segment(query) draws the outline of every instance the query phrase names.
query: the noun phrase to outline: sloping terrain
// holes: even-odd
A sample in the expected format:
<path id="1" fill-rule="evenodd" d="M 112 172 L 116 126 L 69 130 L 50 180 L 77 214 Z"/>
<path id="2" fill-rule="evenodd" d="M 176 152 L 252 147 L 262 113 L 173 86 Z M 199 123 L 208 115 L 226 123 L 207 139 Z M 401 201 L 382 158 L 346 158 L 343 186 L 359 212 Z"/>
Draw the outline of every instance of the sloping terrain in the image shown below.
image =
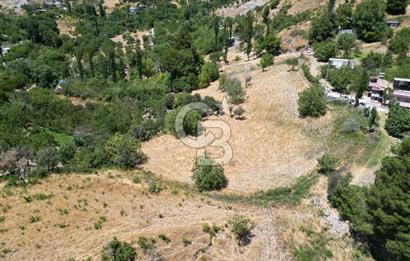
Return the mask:
<path id="1" fill-rule="evenodd" d="M 221 201 L 206 199 L 200 195 L 181 189 L 177 184 L 165 184 L 163 191 L 158 194 L 148 194 L 145 181 L 135 184 L 131 180 L 137 176 L 144 180 L 138 171 L 129 173 L 113 171 L 87 175 L 55 175 L 44 180 L 39 184 L 28 187 L 26 192 L 23 188 L 14 188 L 10 190 L 3 190 L 0 200 L 2 223 L 0 224 L 2 241 L 0 248 L 2 260 L 66 260 L 71 257 L 81 261 L 89 257 L 99 261 L 102 247 L 114 237 L 129 242 L 137 248 L 138 260 L 150 260 L 160 257 L 165 260 L 289 260 L 295 248 L 310 241 L 302 228 L 319 231 L 330 240 L 328 246 L 333 252 L 335 261 L 352 254 L 351 242 L 328 232 L 328 225 L 319 215 L 319 210 L 312 207 L 308 201 L 297 207 L 262 208 L 239 204 L 226 204 Z M 255 223 L 250 244 L 240 247 L 230 231 L 225 225 L 235 215 L 246 215 Z M 210 236 L 202 231 L 202 226 L 207 223 L 219 225 L 223 230 L 214 237 L 212 246 L 208 246 Z M 154 246 L 144 253 L 137 243 L 138 239 L 142 236 L 156 240 Z M 169 239 L 168 243 L 160 239 L 159 234 Z"/>

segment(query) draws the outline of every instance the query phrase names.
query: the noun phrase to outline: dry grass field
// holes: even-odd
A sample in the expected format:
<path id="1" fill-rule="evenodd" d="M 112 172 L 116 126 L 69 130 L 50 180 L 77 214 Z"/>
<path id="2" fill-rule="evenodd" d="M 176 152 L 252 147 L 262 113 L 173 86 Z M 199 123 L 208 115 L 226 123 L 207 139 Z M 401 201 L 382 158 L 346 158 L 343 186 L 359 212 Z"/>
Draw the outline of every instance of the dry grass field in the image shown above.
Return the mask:
<path id="1" fill-rule="evenodd" d="M 289 260 L 296 247 L 311 244 L 304 229 L 308 228 L 318 232 L 330 240 L 327 246 L 334 254 L 333 260 L 341 260 L 352 255 L 353 249 L 350 240 L 332 234 L 326 222 L 321 218 L 319 209 L 314 209 L 308 199 L 299 207 L 258 208 L 250 205 L 226 204 L 220 201 L 214 201 L 173 184 L 163 183 L 164 190 L 157 194 L 147 194 L 147 185 L 138 171 L 132 172 L 106 171 L 98 174 L 82 175 L 75 174 L 65 175 L 54 175 L 33 186 L 28 187 L 26 192 L 21 188 L 3 189 L 0 200 L 2 223 L 0 224 L 1 232 L 0 254 L 2 260 L 67 260 L 71 258 L 82 260 L 90 257 L 94 260 L 99 260 L 102 248 L 114 237 L 128 242 L 137 248 L 138 260 L 175 260 Z M 255 224 L 250 245 L 239 247 L 233 235 L 225 225 L 234 215 L 244 215 L 250 217 Z M 218 225 L 223 229 L 213 240 L 213 245 L 208 248 L 209 236 L 201 230 L 205 223 Z M 143 236 L 155 240 L 154 247 L 145 253 L 137 244 L 138 239 Z M 137 184 L 131 181 L 138 174 L 142 181 Z M 170 240 L 168 243 L 160 239 L 158 235 L 164 235 Z"/>
<path id="2" fill-rule="evenodd" d="M 308 87 L 299 71 L 289 72 L 290 67 L 284 64 L 278 64 L 263 72 L 256 65 L 258 60 L 228 65 L 221 68 L 230 75 L 244 81 L 244 75 L 252 76 L 251 85 L 246 89 L 247 97 L 242 107 L 246 110 L 246 120 L 235 120 L 228 115 L 224 115 L 216 118 L 224 121 L 230 125 L 231 135 L 229 142 L 233 149 L 233 158 L 225 167 L 225 172 L 230 180 L 228 190 L 240 192 L 251 192 L 291 184 L 300 176 L 311 172 L 316 167 L 316 158 L 320 156 L 320 145 L 302 132 L 305 125 L 319 125 L 326 124 L 327 117 L 317 120 L 302 120 L 298 117 L 297 106 L 298 93 Z M 168 179 L 184 182 L 191 182 L 191 169 L 196 155 L 195 150 L 186 146 L 177 139 L 171 135 L 157 137 L 143 144 L 143 151 L 148 157 L 148 161 L 143 167 Z M 218 90 L 218 83 L 213 83 L 210 87 L 196 92 L 203 96 L 210 95 L 221 101 L 225 95 Z M 279 56 L 277 60 L 279 63 L 285 59 Z M 288 53 L 285 58 L 292 57 Z"/>

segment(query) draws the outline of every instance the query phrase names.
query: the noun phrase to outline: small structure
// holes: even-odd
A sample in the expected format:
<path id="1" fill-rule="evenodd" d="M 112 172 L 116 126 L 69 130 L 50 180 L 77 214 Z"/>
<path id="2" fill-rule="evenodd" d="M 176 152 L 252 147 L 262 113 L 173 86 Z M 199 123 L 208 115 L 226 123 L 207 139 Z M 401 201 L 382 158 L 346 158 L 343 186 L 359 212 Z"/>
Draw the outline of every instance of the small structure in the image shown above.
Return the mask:
<path id="1" fill-rule="evenodd" d="M 2 55 L 6 55 L 9 51 L 11 48 L 9 47 L 2 47 L 1 50 Z"/>
<path id="2" fill-rule="evenodd" d="M 389 86 L 389 82 L 388 81 L 384 79 L 384 74 L 380 74 L 377 76 L 370 77 L 369 88 L 370 88 L 370 92 L 369 92 L 371 99 L 376 100 L 380 102 L 383 102 L 385 91 Z"/>
<path id="3" fill-rule="evenodd" d="M 349 67 L 354 70 L 355 64 L 354 60 L 350 59 L 331 58 L 330 58 L 329 61 L 329 65 L 334 68 L 339 69 L 343 67 Z"/>
<path id="4" fill-rule="evenodd" d="M 410 79 L 404 78 L 394 78 L 393 86 L 394 90 L 393 92 L 393 96 L 397 102 L 398 102 L 401 107 L 409 108 L 410 110 Z"/>
<path id="5" fill-rule="evenodd" d="M 338 32 L 338 36 L 342 35 L 343 34 L 352 34 L 356 35 L 353 29 L 339 29 Z"/>
<path id="6" fill-rule="evenodd" d="M 400 23 L 399 21 L 395 20 L 389 20 L 386 22 L 388 27 L 394 29 L 399 27 Z"/>

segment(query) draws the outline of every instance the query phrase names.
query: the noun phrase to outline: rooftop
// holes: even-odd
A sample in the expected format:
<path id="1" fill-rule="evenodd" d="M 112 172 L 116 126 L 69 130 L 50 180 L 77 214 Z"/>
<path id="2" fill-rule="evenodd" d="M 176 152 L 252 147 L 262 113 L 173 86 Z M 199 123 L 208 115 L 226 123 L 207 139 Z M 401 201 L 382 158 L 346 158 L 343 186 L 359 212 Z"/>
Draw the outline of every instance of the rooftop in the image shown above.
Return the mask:
<path id="1" fill-rule="evenodd" d="M 409 82 L 410 82 L 410 79 L 406 78 L 394 78 L 394 81 Z"/>

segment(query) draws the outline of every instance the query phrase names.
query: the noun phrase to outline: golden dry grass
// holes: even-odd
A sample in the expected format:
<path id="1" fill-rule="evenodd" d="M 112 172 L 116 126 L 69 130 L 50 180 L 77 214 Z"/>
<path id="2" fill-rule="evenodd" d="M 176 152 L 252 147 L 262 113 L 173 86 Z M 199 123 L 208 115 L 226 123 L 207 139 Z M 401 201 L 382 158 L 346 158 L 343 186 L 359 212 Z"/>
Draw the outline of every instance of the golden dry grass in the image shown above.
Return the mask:
<path id="1" fill-rule="evenodd" d="M 252 77 L 251 86 L 246 89 L 247 95 L 246 101 L 242 106 L 246 111 L 246 119 L 242 121 L 233 119 L 227 115 L 212 118 L 223 120 L 231 127 L 231 137 L 228 142 L 233 147 L 233 158 L 224 168 L 229 180 L 228 191 L 245 192 L 251 192 L 291 184 L 300 176 L 311 172 L 316 167 L 316 159 L 319 155 L 320 145 L 303 133 L 303 125 L 320 125 L 322 120 L 303 120 L 298 117 L 297 106 L 298 92 L 308 87 L 299 71 L 290 72 L 288 66 L 284 64 L 276 65 L 263 72 L 256 67 L 258 60 L 254 60 L 225 65 L 223 71 L 244 81 L 244 75 L 247 74 Z M 143 144 L 142 149 L 149 159 L 143 167 L 168 179 L 183 182 L 191 182 L 191 169 L 196 156 L 195 150 L 186 146 L 170 134 L 155 138 Z M 195 91 L 203 96 L 208 95 L 220 100 L 225 96 L 218 89 L 218 83 L 213 83 L 209 88 Z M 289 57 L 296 56 L 287 54 L 276 59 L 280 62 Z M 216 152 L 210 148 L 206 148 L 210 154 Z M 250 67 L 250 72 L 243 68 Z"/>
<path id="2" fill-rule="evenodd" d="M 139 260 L 148 260 L 153 257 L 143 253 L 136 243 L 140 236 L 154 238 L 156 242 L 154 252 L 165 260 L 192 260 L 199 249 L 205 249 L 204 253 L 197 255 L 197 261 L 202 257 L 208 260 L 290 260 L 295 246 L 306 243 L 307 237 L 300 230 L 301 226 L 309 225 L 331 237 L 321 219 L 307 201 L 302 206 L 295 208 L 286 207 L 264 208 L 234 204 L 228 206 L 223 203 L 207 199 L 197 194 L 187 193 L 168 184 L 168 188 L 158 194 L 148 194 L 146 183 L 134 184 L 131 180 L 137 172 L 104 171 L 96 175 L 54 175 L 27 189 L 13 188 L 9 194 L 3 191 L 0 203 L 3 211 L 0 215 L 6 218 L 0 225 L 2 230 L 0 248 L 3 260 L 66 260 L 71 257 L 81 261 L 90 256 L 95 260 L 99 260 L 102 247 L 114 237 L 131 243 L 137 250 Z M 245 215 L 253 220 L 255 227 L 252 231 L 253 236 L 250 245 L 243 247 L 239 247 L 231 232 L 224 225 L 235 215 Z M 214 238 L 212 247 L 207 247 L 209 236 L 201 231 L 204 223 L 216 224 L 225 229 Z M 336 238 L 330 247 L 338 250 L 337 254 L 348 256 L 352 246 L 344 240 Z M 39 193 L 53 196 L 48 199 L 38 200 L 33 197 Z M 171 241 L 168 245 L 157 237 L 161 234 L 166 235 Z M 94 227 L 101 217 L 105 218 L 100 230 Z M 184 237 L 192 241 L 192 245 L 184 246 L 182 241 Z M 30 216 L 38 216 L 40 220 L 34 223 L 30 222 Z M 34 199 L 28 203 L 24 198 L 30 196 Z"/>

